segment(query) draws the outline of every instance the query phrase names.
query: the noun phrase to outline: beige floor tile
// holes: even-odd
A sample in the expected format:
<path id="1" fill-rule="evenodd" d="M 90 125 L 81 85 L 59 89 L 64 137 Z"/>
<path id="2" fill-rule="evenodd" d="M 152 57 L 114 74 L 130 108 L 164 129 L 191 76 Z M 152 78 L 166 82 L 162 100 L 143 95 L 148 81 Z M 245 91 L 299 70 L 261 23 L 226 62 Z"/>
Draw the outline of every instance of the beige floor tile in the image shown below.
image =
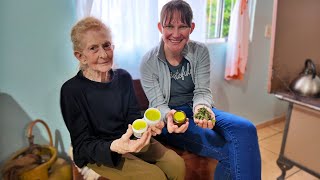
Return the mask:
<path id="1" fill-rule="evenodd" d="M 280 132 L 276 130 L 269 127 L 264 127 L 266 128 L 259 129 L 257 130 L 258 136 L 259 141 L 272 136 Z"/>
<path id="2" fill-rule="evenodd" d="M 281 175 L 281 171 L 276 162 L 277 158 L 278 160 L 278 156 L 277 154 L 263 148 L 260 148 L 261 153 L 262 167 L 262 180 L 275 180 Z M 287 171 L 286 176 L 287 177 L 288 177 L 298 171 L 299 171 L 299 169 L 295 167 Z"/>
<path id="3" fill-rule="evenodd" d="M 260 141 L 259 140 L 260 147 L 262 147 L 276 154 L 279 154 L 280 153 L 281 145 L 282 141 L 283 133 L 279 133 L 277 134 L 272 136 L 268 138 L 264 139 Z"/>
<path id="4" fill-rule="evenodd" d="M 269 127 L 280 132 L 283 132 L 285 125 L 285 121 L 281 121 L 281 122 L 271 125 Z"/>
<path id="5" fill-rule="evenodd" d="M 278 158 L 280 151 L 283 135 L 283 131 L 285 124 L 285 122 L 279 122 L 281 123 L 274 124 L 258 130 L 258 134 L 261 154 L 262 166 L 262 180 L 275 180 L 281 175 L 281 171 L 276 162 Z M 289 180 L 320 180 L 319 178 L 315 177 L 304 171 L 294 166 L 294 167 L 286 172 L 286 179 Z"/>
<path id="6" fill-rule="evenodd" d="M 286 179 L 289 180 L 318 180 L 320 179 L 302 170 L 298 171 L 298 172 L 293 174 L 293 175 L 288 176 Z"/>

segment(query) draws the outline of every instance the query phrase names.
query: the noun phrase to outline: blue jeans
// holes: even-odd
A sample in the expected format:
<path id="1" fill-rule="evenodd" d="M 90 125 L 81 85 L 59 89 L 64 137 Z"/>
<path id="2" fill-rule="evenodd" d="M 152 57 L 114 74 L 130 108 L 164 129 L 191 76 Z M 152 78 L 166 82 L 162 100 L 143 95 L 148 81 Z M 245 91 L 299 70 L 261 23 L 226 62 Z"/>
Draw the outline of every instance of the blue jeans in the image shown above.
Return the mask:
<path id="1" fill-rule="evenodd" d="M 261 180 L 261 161 L 256 128 L 251 122 L 246 119 L 214 108 L 212 109 L 216 116 L 216 123 L 213 129 L 202 128 L 195 125 L 193 119 L 192 104 L 186 104 L 186 105 L 174 107 L 169 107 L 172 109 L 184 111 L 189 119 L 189 126 L 186 132 L 180 134 L 172 133 L 168 133 L 167 129 L 163 128 L 162 132 L 157 139 L 172 146 L 189 151 L 198 155 L 213 158 L 219 161 L 215 171 L 214 180 L 226 180 L 230 179 L 237 180 Z"/>

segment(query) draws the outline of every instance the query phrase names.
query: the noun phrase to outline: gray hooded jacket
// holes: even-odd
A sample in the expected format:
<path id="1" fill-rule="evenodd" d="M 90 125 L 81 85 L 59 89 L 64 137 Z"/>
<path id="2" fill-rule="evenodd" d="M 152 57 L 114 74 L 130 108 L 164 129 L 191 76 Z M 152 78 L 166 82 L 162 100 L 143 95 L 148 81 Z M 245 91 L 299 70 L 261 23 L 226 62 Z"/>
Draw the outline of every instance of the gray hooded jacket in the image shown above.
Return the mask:
<path id="1" fill-rule="evenodd" d="M 146 53 L 143 58 L 141 64 L 140 68 L 141 80 L 142 86 L 147 97 L 149 101 L 149 107 L 155 107 L 159 109 L 161 113 L 163 121 L 166 121 L 165 116 L 170 110 L 168 106 L 170 95 L 170 91 L 171 81 L 169 68 L 165 57 L 163 48 L 164 44 L 162 40 L 158 45 Z M 190 62 L 191 68 L 191 74 L 193 82 L 195 86 L 194 94 L 193 99 L 193 110 L 196 105 L 201 104 L 212 108 L 214 104 L 210 87 L 210 59 L 208 50 L 205 44 L 199 42 L 193 41 L 189 41 L 187 45 L 183 48 L 182 55 Z"/>

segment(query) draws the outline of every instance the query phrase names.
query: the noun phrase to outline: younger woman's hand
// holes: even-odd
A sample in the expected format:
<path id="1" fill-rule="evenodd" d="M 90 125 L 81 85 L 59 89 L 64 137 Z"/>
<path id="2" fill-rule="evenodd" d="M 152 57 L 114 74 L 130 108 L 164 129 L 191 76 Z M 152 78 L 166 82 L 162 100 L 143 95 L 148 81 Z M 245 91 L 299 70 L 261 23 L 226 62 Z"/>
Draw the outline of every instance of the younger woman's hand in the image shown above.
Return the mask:
<path id="1" fill-rule="evenodd" d="M 195 116 L 194 117 L 194 121 L 197 126 L 204 128 L 212 129 L 215 125 L 215 123 L 210 120 L 205 119 L 201 120 L 202 119 L 196 119 Z M 194 114 L 198 113 L 199 109 L 203 107 L 207 109 L 206 110 L 210 113 L 211 117 L 213 117 L 215 120 L 215 115 L 212 110 L 213 109 L 211 109 L 206 106 L 202 105 L 198 105 L 195 107 Z"/>
<path id="2" fill-rule="evenodd" d="M 172 110 L 168 112 L 166 116 L 167 122 L 167 129 L 169 133 L 184 133 L 188 128 L 189 123 L 188 119 L 187 122 L 179 127 L 173 123 L 173 114 L 177 111 L 173 109 Z"/>
<path id="3" fill-rule="evenodd" d="M 110 148 L 111 150 L 120 154 L 124 154 L 134 152 L 140 152 L 141 149 L 150 143 L 151 133 L 151 128 L 149 127 L 145 133 L 144 132 L 142 136 L 140 139 L 132 140 L 129 138 L 132 136 L 133 132 L 131 125 L 129 123 L 126 133 L 122 135 L 122 137 L 113 141 L 111 144 Z"/>

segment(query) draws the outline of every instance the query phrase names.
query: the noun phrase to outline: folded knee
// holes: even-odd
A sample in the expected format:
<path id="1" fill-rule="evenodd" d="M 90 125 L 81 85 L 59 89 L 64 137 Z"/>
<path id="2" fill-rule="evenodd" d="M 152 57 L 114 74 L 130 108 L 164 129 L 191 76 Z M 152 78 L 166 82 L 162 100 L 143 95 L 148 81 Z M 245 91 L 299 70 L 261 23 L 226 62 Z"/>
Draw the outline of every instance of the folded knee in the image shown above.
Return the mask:
<path id="1" fill-rule="evenodd" d="M 247 128 L 249 132 L 253 134 L 257 134 L 256 126 L 250 121 L 247 121 Z"/>
<path id="2" fill-rule="evenodd" d="M 153 168 L 148 169 L 149 173 L 150 173 L 149 176 L 152 177 L 153 180 L 166 180 L 167 178 L 165 174 L 159 167 L 155 166 L 151 167 Z"/>
<path id="3" fill-rule="evenodd" d="M 166 168 L 170 171 L 168 173 L 167 171 L 167 175 L 171 178 L 168 179 L 184 179 L 186 171 L 186 169 L 184 159 L 175 152 L 172 150 L 168 150 L 166 153 L 167 158 L 170 159 L 169 163 L 168 163 Z"/>
<path id="4" fill-rule="evenodd" d="M 256 128 L 254 124 L 250 121 L 246 119 L 242 118 L 244 119 L 240 119 L 240 121 L 238 121 L 236 127 L 240 129 L 245 129 L 247 131 L 252 132 L 256 132 Z"/>

